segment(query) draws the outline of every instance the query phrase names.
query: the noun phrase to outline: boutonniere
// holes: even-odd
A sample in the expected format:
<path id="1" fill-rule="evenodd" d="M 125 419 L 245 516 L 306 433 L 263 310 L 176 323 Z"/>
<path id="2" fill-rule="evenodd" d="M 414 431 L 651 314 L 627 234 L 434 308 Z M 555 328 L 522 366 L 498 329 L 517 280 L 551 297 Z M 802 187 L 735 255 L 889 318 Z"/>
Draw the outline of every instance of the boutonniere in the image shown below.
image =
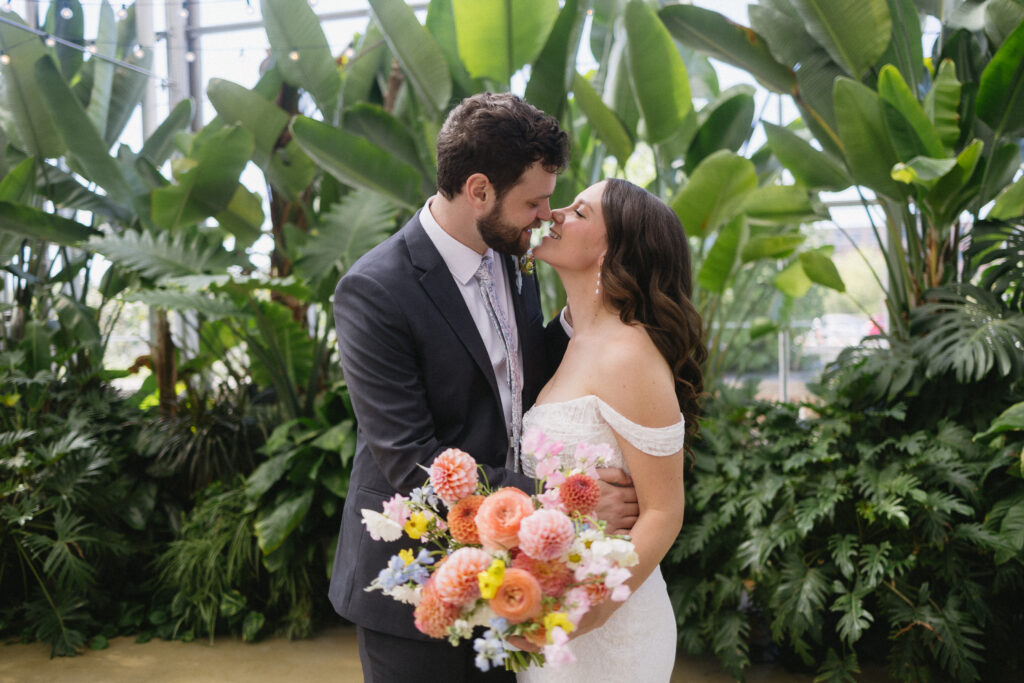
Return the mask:
<path id="1" fill-rule="evenodd" d="M 535 260 L 531 249 L 518 258 L 518 263 L 519 267 L 516 274 L 516 278 L 517 292 L 521 295 L 523 273 L 531 277 L 535 271 Z"/>

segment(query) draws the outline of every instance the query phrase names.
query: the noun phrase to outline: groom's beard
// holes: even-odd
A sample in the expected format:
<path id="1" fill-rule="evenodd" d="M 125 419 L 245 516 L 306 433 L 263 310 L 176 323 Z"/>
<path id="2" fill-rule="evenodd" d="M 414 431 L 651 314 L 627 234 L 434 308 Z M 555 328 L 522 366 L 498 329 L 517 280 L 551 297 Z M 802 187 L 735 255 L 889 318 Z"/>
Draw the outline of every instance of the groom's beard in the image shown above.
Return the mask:
<path id="1" fill-rule="evenodd" d="M 530 239 L 530 234 L 526 229 L 539 227 L 539 220 L 528 226 L 520 227 L 512 225 L 505 221 L 502 214 L 503 204 L 499 201 L 490 213 L 477 220 L 477 226 L 479 233 L 486 244 L 498 253 L 520 256 L 526 253 L 529 247 Z"/>

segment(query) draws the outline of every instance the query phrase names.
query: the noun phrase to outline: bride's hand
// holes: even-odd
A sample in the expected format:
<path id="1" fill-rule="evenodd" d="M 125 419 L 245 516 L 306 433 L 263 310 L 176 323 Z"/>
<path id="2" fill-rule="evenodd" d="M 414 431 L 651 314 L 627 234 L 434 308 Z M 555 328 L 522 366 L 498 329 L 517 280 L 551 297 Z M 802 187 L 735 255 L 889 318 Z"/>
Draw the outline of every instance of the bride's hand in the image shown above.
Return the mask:
<path id="1" fill-rule="evenodd" d="M 595 513 L 598 518 L 606 523 L 606 532 L 610 534 L 628 534 L 637 520 L 639 513 L 639 508 L 637 495 L 631 479 L 623 470 L 616 468 L 601 468 L 597 470 L 600 478 L 598 484 L 601 493 Z"/>
<path id="2" fill-rule="evenodd" d="M 508 643 L 523 651 L 536 653 L 541 651 L 541 646 L 538 645 L 531 642 L 522 636 L 509 636 L 507 639 Z"/>
<path id="3" fill-rule="evenodd" d="M 606 599 L 605 601 L 587 611 L 581 619 L 577 627 L 569 634 L 570 640 L 598 628 L 602 626 L 608 619 L 623 603 Z"/>

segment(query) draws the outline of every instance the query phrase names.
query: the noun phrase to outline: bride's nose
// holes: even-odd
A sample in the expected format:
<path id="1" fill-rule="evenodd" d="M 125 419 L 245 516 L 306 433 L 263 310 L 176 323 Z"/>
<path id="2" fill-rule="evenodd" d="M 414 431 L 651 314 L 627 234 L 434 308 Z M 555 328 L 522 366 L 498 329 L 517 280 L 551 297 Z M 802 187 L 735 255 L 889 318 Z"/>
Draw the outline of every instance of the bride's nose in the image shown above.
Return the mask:
<path id="1" fill-rule="evenodd" d="M 565 219 L 565 209 L 552 209 L 550 219 L 556 224 L 562 224 Z"/>

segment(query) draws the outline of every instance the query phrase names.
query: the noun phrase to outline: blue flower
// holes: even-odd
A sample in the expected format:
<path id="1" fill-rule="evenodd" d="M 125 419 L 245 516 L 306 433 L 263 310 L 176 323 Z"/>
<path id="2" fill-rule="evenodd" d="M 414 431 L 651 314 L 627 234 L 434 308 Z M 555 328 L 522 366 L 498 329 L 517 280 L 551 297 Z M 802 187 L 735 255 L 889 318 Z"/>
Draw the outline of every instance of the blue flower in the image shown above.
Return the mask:
<path id="1" fill-rule="evenodd" d="M 485 672 L 489 670 L 491 666 L 498 666 L 503 664 L 507 656 L 504 645 L 504 643 L 492 628 L 484 632 L 483 637 L 474 640 L 474 650 L 478 653 L 475 659 L 475 663 L 478 669 Z M 491 620 L 493 625 L 495 620 Z"/>

